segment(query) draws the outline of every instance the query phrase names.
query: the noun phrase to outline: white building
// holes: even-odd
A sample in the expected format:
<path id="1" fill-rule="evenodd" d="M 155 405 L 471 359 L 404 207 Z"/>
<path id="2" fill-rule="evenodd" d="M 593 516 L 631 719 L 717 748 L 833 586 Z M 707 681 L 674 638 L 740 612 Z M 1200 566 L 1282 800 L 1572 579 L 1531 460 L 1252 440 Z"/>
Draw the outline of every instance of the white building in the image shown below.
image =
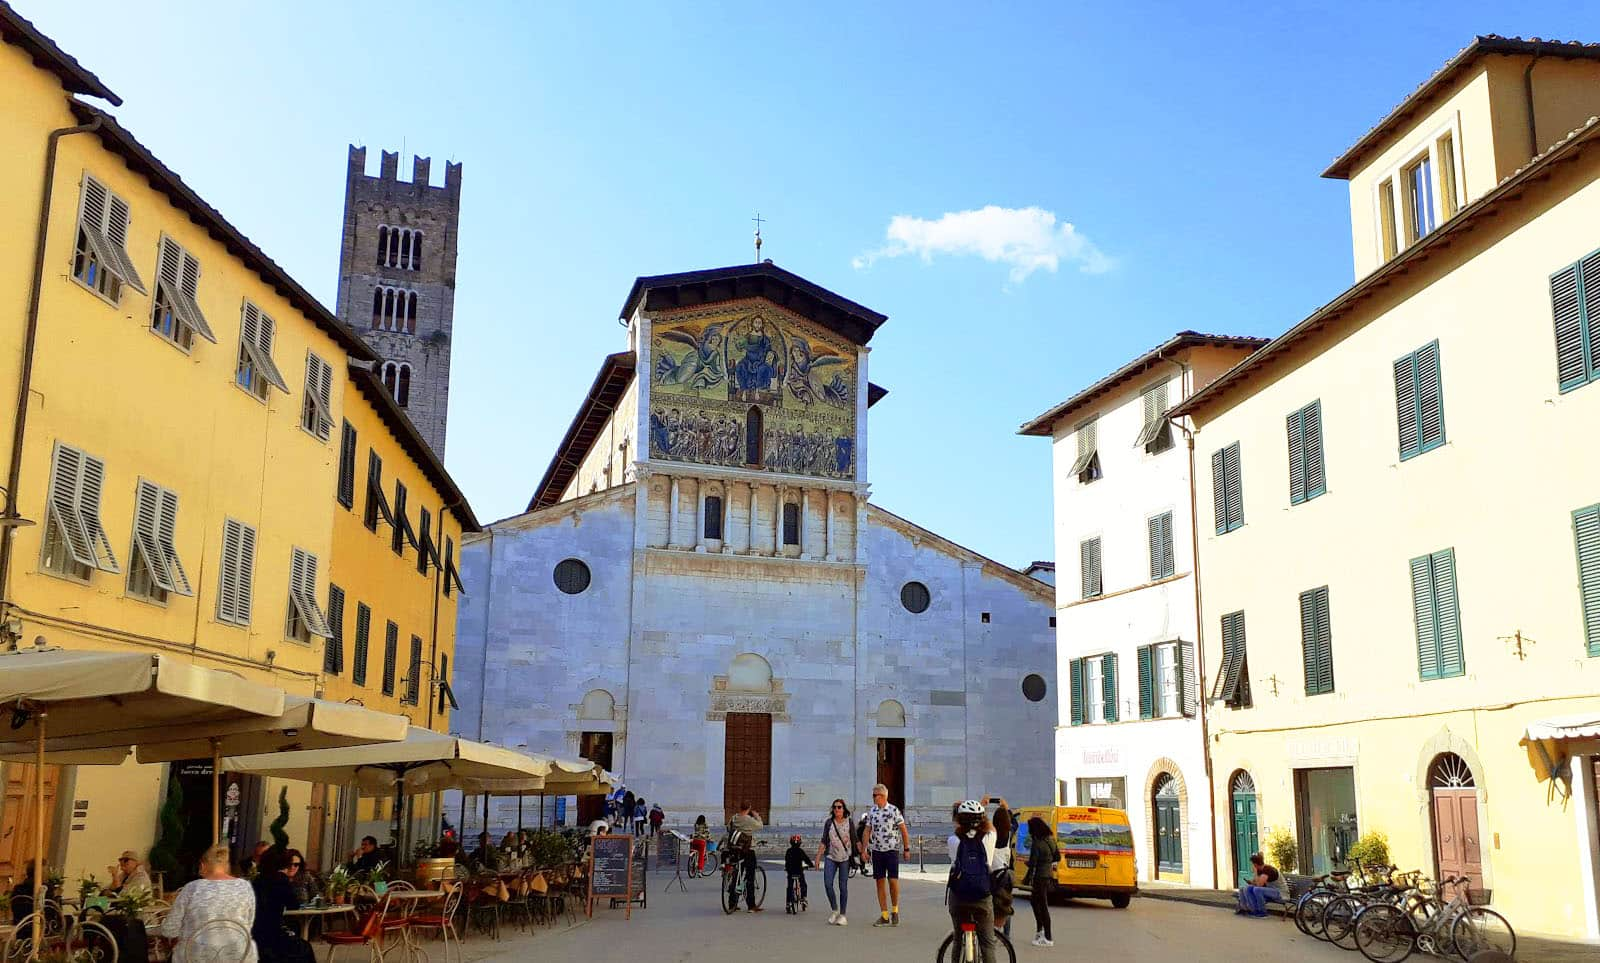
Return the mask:
<path id="1" fill-rule="evenodd" d="M 886 318 L 768 263 L 637 280 L 622 312 L 630 349 L 606 359 L 524 514 L 498 522 L 462 548 L 466 596 L 459 622 L 456 686 L 461 734 L 514 746 L 563 749 L 601 762 L 678 821 L 703 813 L 714 822 L 744 800 L 781 825 L 812 824 L 836 795 L 859 807 L 879 780 L 915 819 L 943 823 L 953 802 L 990 791 L 1024 803 L 1050 800 L 1054 702 L 1051 587 L 868 503 L 868 409 L 884 392 L 867 381 L 868 340 Z M 512 820 L 504 810 L 490 821 L 497 828 Z"/>
<path id="2" fill-rule="evenodd" d="M 1192 490 L 1193 454 L 1183 429 L 1166 420 L 1168 409 L 1222 374 L 1265 342 L 1260 339 L 1208 335 L 1184 331 L 1021 427 L 1021 434 L 1052 438 L 1056 555 L 1061 572 L 1056 591 L 1058 676 L 1067 682 L 1058 691 L 1060 718 L 1056 740 L 1057 797 L 1062 804 L 1106 806 L 1128 810 L 1140 877 L 1213 886 L 1211 819 L 1198 668 Z"/>

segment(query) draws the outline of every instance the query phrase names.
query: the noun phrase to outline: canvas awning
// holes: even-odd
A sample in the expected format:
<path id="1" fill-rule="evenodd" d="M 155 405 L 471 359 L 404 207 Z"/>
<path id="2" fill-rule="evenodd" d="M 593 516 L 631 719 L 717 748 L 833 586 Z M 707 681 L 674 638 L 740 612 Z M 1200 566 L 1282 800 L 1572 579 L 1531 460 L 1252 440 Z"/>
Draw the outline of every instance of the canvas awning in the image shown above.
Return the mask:
<path id="1" fill-rule="evenodd" d="M 1540 772 L 1541 778 L 1551 780 L 1559 786 L 1566 784 L 1560 777 L 1567 773 L 1571 756 L 1600 753 L 1600 714 L 1587 713 L 1545 719 L 1527 725 L 1520 743 L 1528 748 L 1531 761 Z"/>
<path id="2" fill-rule="evenodd" d="M 581 759 L 575 760 L 552 758 L 550 771 L 539 779 L 516 779 L 476 780 L 471 785 L 461 787 L 465 793 L 474 795 L 507 796 L 541 795 L 552 796 L 604 794 L 615 782 L 615 778 L 595 763 Z"/>
<path id="3" fill-rule="evenodd" d="M 185 729 L 159 734 L 174 738 L 140 742 L 137 750 L 140 763 L 167 762 L 220 755 L 225 757 L 389 743 L 405 740 L 410 723 L 405 716 L 379 712 L 354 705 L 288 694 L 282 715 L 269 720 L 253 720 L 237 723 L 198 738 Z"/>
<path id="4" fill-rule="evenodd" d="M 552 768 L 553 760 L 410 726 L 402 741 L 362 746 L 235 756 L 224 760 L 224 769 L 327 784 L 354 786 L 371 793 L 408 795 L 458 788 L 477 780 L 542 778 Z"/>

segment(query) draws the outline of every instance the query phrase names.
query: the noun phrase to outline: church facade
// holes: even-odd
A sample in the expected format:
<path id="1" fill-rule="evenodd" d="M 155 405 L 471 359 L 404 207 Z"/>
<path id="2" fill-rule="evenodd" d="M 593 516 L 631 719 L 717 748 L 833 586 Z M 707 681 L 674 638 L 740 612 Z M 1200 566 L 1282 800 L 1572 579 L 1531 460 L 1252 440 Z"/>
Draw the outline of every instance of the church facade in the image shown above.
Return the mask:
<path id="1" fill-rule="evenodd" d="M 636 280 L 622 312 L 629 350 L 607 357 L 524 514 L 495 523 L 464 545 L 454 688 L 462 707 L 455 720 L 461 734 L 506 745 L 559 750 L 597 760 L 677 819 L 720 816 L 747 801 L 778 825 L 813 823 L 836 795 L 859 807 L 880 780 L 916 821 L 942 821 L 958 799 L 994 792 L 1018 803 L 1051 803 L 1056 719 L 1053 587 L 962 547 L 872 504 L 867 473 L 869 408 L 886 393 L 867 380 L 868 343 L 885 317 L 768 263 Z"/>

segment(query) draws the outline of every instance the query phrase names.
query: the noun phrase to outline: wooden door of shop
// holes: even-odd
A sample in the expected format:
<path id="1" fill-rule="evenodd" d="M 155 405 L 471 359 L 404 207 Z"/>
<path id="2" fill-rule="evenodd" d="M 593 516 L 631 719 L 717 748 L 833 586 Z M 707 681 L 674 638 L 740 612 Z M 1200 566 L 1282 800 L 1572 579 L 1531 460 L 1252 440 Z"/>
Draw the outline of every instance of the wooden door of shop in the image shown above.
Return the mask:
<path id="1" fill-rule="evenodd" d="M 734 813 L 742 803 L 750 802 L 765 821 L 770 821 L 771 749 L 771 714 L 730 712 L 726 716 L 724 772 L 724 807 L 726 816 Z"/>
<path id="2" fill-rule="evenodd" d="M 583 731 L 580 736 L 580 756 L 610 771 L 613 763 L 613 732 Z M 577 825 L 586 826 L 605 815 L 606 796 L 602 794 L 577 796 Z"/>
<path id="3" fill-rule="evenodd" d="M 1472 892 L 1481 893 L 1483 884 L 1480 846 L 1477 838 L 1478 824 L 1476 788 L 1445 789 L 1436 787 L 1431 790 L 1438 879 L 1462 876 L 1470 878 Z"/>
<path id="4" fill-rule="evenodd" d="M 1235 792 L 1232 797 L 1233 854 L 1236 871 L 1236 882 L 1241 886 L 1251 881 L 1253 874 L 1249 857 L 1259 849 L 1256 797 L 1254 793 Z"/>
<path id="5" fill-rule="evenodd" d="M 905 798 L 905 766 L 906 740 L 902 738 L 878 738 L 876 782 L 883 784 L 887 789 L 889 802 L 904 811 L 906 803 Z"/>
<path id="6" fill-rule="evenodd" d="M 35 766 L 23 764 L 9 764 L 4 767 L 5 776 L 4 795 L 0 802 L 0 878 L 23 879 L 33 855 L 36 824 L 43 819 L 46 859 L 48 863 L 52 845 L 53 816 L 60 769 L 56 766 L 45 766 L 44 800 L 35 800 L 36 783 Z"/>
<path id="7" fill-rule="evenodd" d="M 1177 790 L 1176 782 L 1169 773 L 1158 778 L 1153 797 L 1153 810 L 1156 834 L 1157 873 L 1183 873 L 1183 855 L 1181 817 L 1181 803 Z"/>

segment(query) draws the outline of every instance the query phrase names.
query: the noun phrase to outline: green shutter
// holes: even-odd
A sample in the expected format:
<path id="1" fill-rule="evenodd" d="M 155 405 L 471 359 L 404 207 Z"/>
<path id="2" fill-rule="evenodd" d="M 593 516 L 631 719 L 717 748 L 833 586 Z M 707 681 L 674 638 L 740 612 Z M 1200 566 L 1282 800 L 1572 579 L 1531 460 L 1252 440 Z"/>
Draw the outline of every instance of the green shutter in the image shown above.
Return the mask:
<path id="1" fill-rule="evenodd" d="M 1410 566 L 1417 639 L 1419 678 L 1424 681 L 1439 678 L 1439 650 L 1430 555 L 1410 559 Z"/>
<path id="2" fill-rule="evenodd" d="M 1304 451 L 1305 495 L 1306 501 L 1326 493 L 1326 478 L 1320 404 L 1320 399 L 1301 410 L 1301 419 Z"/>
<path id="3" fill-rule="evenodd" d="M 1117 687 L 1116 674 L 1117 656 L 1113 654 L 1107 654 L 1102 657 L 1102 685 L 1104 701 L 1104 713 L 1106 722 L 1118 722 L 1117 707 Z"/>
<path id="4" fill-rule="evenodd" d="M 1141 719 L 1149 719 L 1154 717 L 1154 686 L 1152 649 L 1148 645 L 1137 649 L 1139 697 L 1139 711 Z"/>
<path id="5" fill-rule="evenodd" d="M 1195 644 L 1191 642 L 1180 642 L 1176 645 L 1179 691 L 1180 712 L 1186 717 L 1197 716 L 1199 699 L 1198 694 L 1198 663 Z"/>
<path id="6" fill-rule="evenodd" d="M 1240 444 L 1236 442 L 1225 449 L 1225 460 L 1224 473 L 1228 498 L 1227 509 L 1227 527 L 1229 532 L 1243 525 L 1242 502 L 1242 473 Z"/>
<path id="7" fill-rule="evenodd" d="M 1436 635 L 1438 641 L 1440 677 L 1452 677 L 1464 674 L 1464 659 L 1453 549 L 1445 549 L 1431 555 Z"/>
<path id="8" fill-rule="evenodd" d="M 1600 250 L 1585 257 L 1578 265 L 1584 324 L 1584 351 L 1587 380 L 1594 381 L 1600 374 Z"/>
<path id="9" fill-rule="evenodd" d="M 1332 693 L 1335 688 L 1332 654 L 1331 631 L 1331 616 L 1329 602 L 1329 589 L 1325 586 L 1317 590 L 1317 613 L 1318 663 L 1319 679 L 1322 693 Z"/>
<path id="10" fill-rule="evenodd" d="M 1331 628 L 1327 586 L 1300 593 L 1304 675 L 1307 695 L 1326 694 L 1334 690 L 1331 644 Z"/>
<path id="11" fill-rule="evenodd" d="M 1291 504 L 1300 504 L 1306 499 L 1306 481 L 1304 451 L 1304 428 L 1302 420 L 1302 411 L 1294 411 L 1287 416 L 1286 423 L 1288 446 L 1289 478 L 1289 492 Z"/>
<path id="12" fill-rule="evenodd" d="M 1080 567 L 1081 597 L 1085 599 L 1102 595 L 1101 550 L 1101 541 L 1098 537 L 1083 541 L 1080 545 Z"/>
<path id="13" fill-rule="evenodd" d="M 1415 352 L 1417 440 L 1418 452 L 1426 452 L 1444 443 L 1445 437 L 1442 408 L 1442 388 L 1440 366 L 1439 343 L 1435 341 Z"/>
<path id="14" fill-rule="evenodd" d="M 1589 656 L 1600 656 L 1600 504 L 1573 512 L 1573 516 L 1581 602 L 1587 648 Z"/>
<path id="15" fill-rule="evenodd" d="M 1070 723 L 1073 726 L 1083 725 L 1085 719 L 1084 668 L 1082 659 L 1075 659 L 1070 662 L 1069 670 L 1070 676 L 1071 714 Z"/>
<path id="16" fill-rule="evenodd" d="M 1243 656 L 1243 611 L 1223 615 L 1220 622 L 1223 653 L 1213 697 L 1230 704 L 1235 700 L 1238 687 L 1239 666 Z"/>
<path id="17" fill-rule="evenodd" d="M 1227 532 L 1227 499 L 1225 450 L 1220 449 L 1212 454 L 1212 477 L 1215 534 L 1220 535 Z"/>
<path id="18" fill-rule="evenodd" d="M 1152 581 L 1158 580 L 1172 576 L 1175 570 L 1172 527 L 1173 513 L 1166 512 L 1147 519 L 1150 565 L 1150 577 Z"/>
<path id="19" fill-rule="evenodd" d="M 1589 353 L 1589 328 L 1581 286 L 1579 265 L 1575 264 L 1551 276 L 1550 285 L 1559 387 L 1563 392 L 1587 383 L 1593 366 Z"/>
<path id="20" fill-rule="evenodd" d="M 1394 361 L 1394 376 L 1397 412 L 1399 450 L 1400 458 L 1404 460 L 1420 453 L 1417 414 L 1416 371 L 1416 353 L 1411 353 Z"/>

